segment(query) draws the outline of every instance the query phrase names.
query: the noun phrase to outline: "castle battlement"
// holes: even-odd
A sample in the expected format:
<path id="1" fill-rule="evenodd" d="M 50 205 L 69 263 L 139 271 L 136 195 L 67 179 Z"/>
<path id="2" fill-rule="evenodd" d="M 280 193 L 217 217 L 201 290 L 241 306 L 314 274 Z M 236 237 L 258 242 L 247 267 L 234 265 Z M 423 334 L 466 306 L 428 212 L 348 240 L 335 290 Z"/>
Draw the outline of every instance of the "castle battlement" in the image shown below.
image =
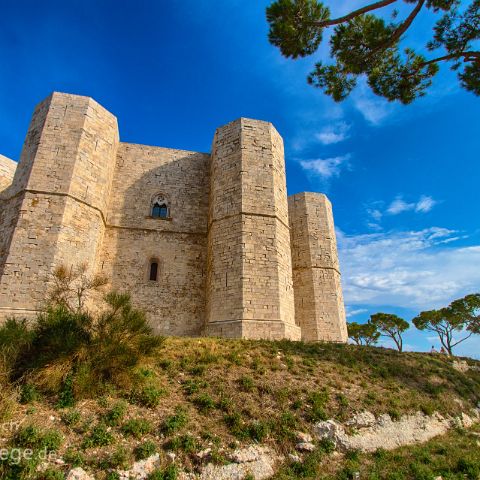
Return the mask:
<path id="1" fill-rule="evenodd" d="M 0 322 L 12 315 L 29 318 L 36 315 L 47 295 L 54 269 L 60 265 L 74 266 L 83 263 L 88 265 L 91 274 L 100 273 L 109 278 L 109 288 L 131 293 L 133 303 L 144 310 L 157 333 L 165 335 L 211 336 L 346 342 L 347 334 L 331 205 L 324 194 L 302 193 L 287 197 L 283 140 L 270 122 L 241 118 L 217 129 L 210 154 L 120 142 L 116 117 L 90 98 L 56 92 L 36 106 L 18 164 L 0 155 Z"/>

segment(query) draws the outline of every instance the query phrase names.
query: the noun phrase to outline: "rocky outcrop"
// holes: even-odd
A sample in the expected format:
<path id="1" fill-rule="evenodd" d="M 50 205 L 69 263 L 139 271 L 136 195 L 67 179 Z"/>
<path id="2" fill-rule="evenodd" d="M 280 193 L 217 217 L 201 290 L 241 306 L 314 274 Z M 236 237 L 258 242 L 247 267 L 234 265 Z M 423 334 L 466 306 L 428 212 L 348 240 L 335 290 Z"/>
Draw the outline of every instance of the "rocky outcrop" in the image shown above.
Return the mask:
<path id="1" fill-rule="evenodd" d="M 393 421 L 387 413 L 376 418 L 370 412 L 364 412 L 354 417 L 347 425 L 355 427 L 356 431 L 349 435 L 343 425 L 334 420 L 330 420 L 317 423 L 314 427 L 314 433 L 319 440 L 326 439 L 331 440 L 339 450 L 358 450 L 366 452 L 374 451 L 380 448 L 390 450 L 406 445 L 425 442 L 436 436 L 444 434 L 453 426 L 462 426 L 468 429 L 473 423 L 472 418 L 464 413 L 456 419 L 445 418 L 438 413 L 428 416 L 420 412 L 402 417 L 399 421 Z"/>
<path id="2" fill-rule="evenodd" d="M 208 464 L 197 478 L 200 480 L 241 480 L 249 475 L 256 480 L 261 480 L 270 478 L 274 473 L 274 467 L 279 459 L 272 450 L 267 447 L 257 446 L 252 446 L 234 451 L 231 456 L 232 463 L 225 465 L 220 465 Z"/>

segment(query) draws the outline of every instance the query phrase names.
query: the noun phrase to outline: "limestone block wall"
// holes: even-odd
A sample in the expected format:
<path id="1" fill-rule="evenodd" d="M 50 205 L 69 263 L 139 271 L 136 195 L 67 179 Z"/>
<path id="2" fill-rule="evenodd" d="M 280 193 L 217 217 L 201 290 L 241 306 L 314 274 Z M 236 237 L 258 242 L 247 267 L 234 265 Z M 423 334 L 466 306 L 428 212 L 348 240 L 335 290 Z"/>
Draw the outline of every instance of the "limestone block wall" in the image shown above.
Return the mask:
<path id="1" fill-rule="evenodd" d="M 300 329 L 295 323 L 285 175 L 282 139 L 270 123 L 242 118 L 217 130 L 212 147 L 207 270 L 207 300 L 206 333 L 210 335 L 251 338 L 300 338 Z"/>
<path id="2" fill-rule="evenodd" d="M 115 117 L 91 99 L 73 95 L 55 93 L 36 107 L 13 182 L 4 201 L 5 208 L 1 218 L 0 230 L 2 234 L 0 257 L 0 320 L 15 312 L 22 312 L 27 316 L 34 314 L 46 297 L 52 270 L 60 264 L 73 265 L 85 262 L 93 272 L 105 229 L 105 202 L 108 197 L 114 170 L 116 149 L 118 142 L 118 131 Z"/>
<path id="3" fill-rule="evenodd" d="M 5 189 L 11 185 L 17 166 L 16 162 L 0 154 L 0 197 L 1 199 L 1 194 Z"/>
<path id="4" fill-rule="evenodd" d="M 109 278 L 111 288 L 131 293 L 134 304 L 145 310 L 152 325 L 158 333 L 166 335 L 201 335 L 205 314 L 205 293 L 209 175 L 209 154 L 131 144 L 121 143 L 118 149 L 115 172 L 107 217 L 108 225 L 97 270 Z M 152 200 L 159 195 L 168 202 L 169 217 L 165 219 L 151 217 Z M 158 262 L 159 267 L 157 281 L 149 280 L 150 261 Z"/>
<path id="5" fill-rule="evenodd" d="M 288 197 L 291 232 L 291 239 L 296 316 L 302 330 L 302 339 L 306 341 L 324 341 L 347 342 L 347 332 L 334 227 L 331 204 L 324 194 L 304 192 Z"/>

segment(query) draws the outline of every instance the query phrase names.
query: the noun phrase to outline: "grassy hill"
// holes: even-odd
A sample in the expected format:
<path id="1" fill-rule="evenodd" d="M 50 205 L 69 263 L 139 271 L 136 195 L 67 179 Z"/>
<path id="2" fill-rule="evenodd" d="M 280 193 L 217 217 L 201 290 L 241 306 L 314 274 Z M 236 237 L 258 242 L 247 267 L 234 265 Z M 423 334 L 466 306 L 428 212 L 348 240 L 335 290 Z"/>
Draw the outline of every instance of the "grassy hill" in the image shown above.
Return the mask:
<path id="1" fill-rule="evenodd" d="M 296 431 L 310 432 L 315 422 L 332 418 L 344 423 L 356 412 L 367 410 L 375 414 L 387 413 L 395 420 L 405 414 L 419 411 L 456 416 L 477 406 L 480 399 L 480 363 L 470 359 L 462 359 L 472 367 L 463 373 L 454 367 L 454 359 L 446 356 L 417 353 L 400 353 L 385 349 L 346 345 L 234 340 L 203 338 L 168 338 L 153 354 L 142 359 L 134 368 L 133 377 L 114 384 L 105 383 L 99 395 L 79 395 L 66 378 L 59 391 L 49 389 L 35 376 L 3 389 L 3 429 L 0 433 L 3 444 L 9 448 L 30 446 L 39 448 L 45 445 L 66 463 L 59 465 L 52 462 L 47 473 L 39 474 L 34 461 L 15 465 L 10 461 L 0 462 L 0 479 L 59 478 L 72 466 L 80 465 L 99 479 L 116 478 L 110 471 L 158 452 L 165 467 L 172 462 L 168 452 L 175 452 L 175 464 L 193 472 L 206 462 L 224 463 L 228 452 L 240 445 L 261 443 L 286 456 L 295 452 Z M 406 447 L 397 451 L 366 454 L 351 452 L 345 455 L 333 452 L 328 444 L 318 444 L 315 452 L 305 455 L 303 463 L 287 462 L 274 478 L 349 479 L 360 471 L 362 479 L 430 479 L 439 474 L 446 478 L 478 478 L 480 471 L 478 432 L 474 427 L 470 432 L 456 431 L 420 446 Z M 166 470 L 154 478 L 174 478 L 173 470 Z M 197 454 L 208 447 L 212 450 L 208 458 L 200 459 Z"/>

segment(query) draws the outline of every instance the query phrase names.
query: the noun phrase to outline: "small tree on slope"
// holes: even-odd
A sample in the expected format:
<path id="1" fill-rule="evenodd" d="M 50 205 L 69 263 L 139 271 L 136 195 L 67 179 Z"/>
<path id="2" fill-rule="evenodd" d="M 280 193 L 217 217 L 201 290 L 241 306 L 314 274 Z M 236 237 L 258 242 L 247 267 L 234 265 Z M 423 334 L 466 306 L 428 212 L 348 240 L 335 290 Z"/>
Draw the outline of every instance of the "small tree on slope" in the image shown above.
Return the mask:
<path id="1" fill-rule="evenodd" d="M 433 310 L 421 312 L 418 316 L 413 319 L 414 325 L 420 330 L 425 330 L 435 332 L 438 336 L 442 345 L 451 356 L 453 353 L 453 348 L 466 340 L 475 333 L 480 333 L 480 294 L 472 294 L 454 301 L 447 307 L 437 310 Z M 463 332 L 463 337 L 458 340 L 454 340 L 454 334 Z"/>
<path id="2" fill-rule="evenodd" d="M 394 314 L 378 313 L 371 316 L 369 322 L 374 325 L 379 330 L 380 335 L 391 338 L 394 342 L 399 352 L 402 352 L 403 348 L 403 344 L 402 333 L 408 330 L 409 326 L 408 322 Z"/>
<path id="3" fill-rule="evenodd" d="M 370 323 L 363 324 L 359 324 L 355 322 L 350 322 L 352 323 L 348 323 L 348 333 L 349 337 L 353 340 L 355 344 L 369 346 L 374 345 L 378 341 L 380 334 L 377 330 L 376 326 Z"/>

